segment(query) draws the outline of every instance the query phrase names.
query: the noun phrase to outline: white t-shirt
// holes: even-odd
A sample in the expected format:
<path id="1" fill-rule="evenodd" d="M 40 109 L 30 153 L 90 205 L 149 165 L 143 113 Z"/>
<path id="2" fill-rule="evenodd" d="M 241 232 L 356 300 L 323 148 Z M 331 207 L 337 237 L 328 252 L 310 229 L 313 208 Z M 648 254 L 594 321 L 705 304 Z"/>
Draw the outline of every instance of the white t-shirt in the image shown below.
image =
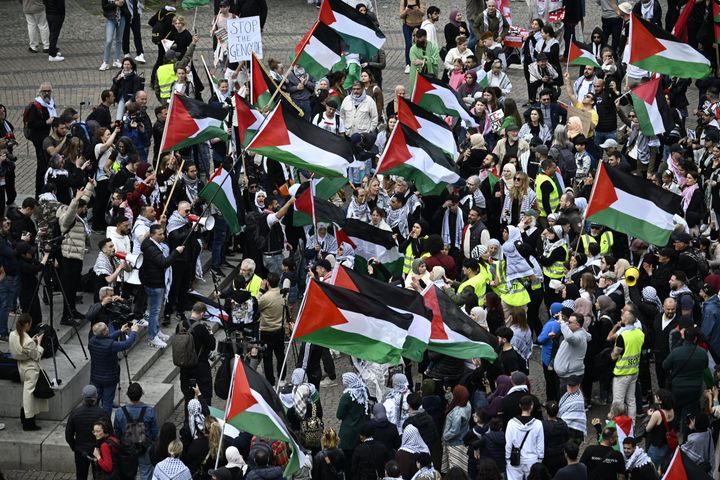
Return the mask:
<path id="1" fill-rule="evenodd" d="M 328 119 L 324 112 L 317 115 L 314 120 L 314 124 L 332 133 L 339 134 L 345 134 L 345 129 L 344 124 L 342 118 L 340 118 L 339 114 L 335 113 L 332 118 Z"/>

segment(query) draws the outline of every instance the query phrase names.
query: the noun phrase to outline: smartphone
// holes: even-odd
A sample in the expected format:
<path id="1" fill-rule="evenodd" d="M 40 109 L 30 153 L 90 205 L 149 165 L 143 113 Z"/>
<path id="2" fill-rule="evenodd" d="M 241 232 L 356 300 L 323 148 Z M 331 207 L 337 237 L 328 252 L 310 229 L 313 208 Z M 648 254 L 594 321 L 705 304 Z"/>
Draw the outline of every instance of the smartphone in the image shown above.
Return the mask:
<path id="1" fill-rule="evenodd" d="M 420 392 L 421 390 L 421 383 L 416 381 L 414 391 L 416 392 Z"/>
<path id="2" fill-rule="evenodd" d="M 192 378 L 190 380 L 189 378 L 190 389 L 191 393 L 194 389 L 194 388 L 197 384 L 197 383 L 196 379 Z"/>

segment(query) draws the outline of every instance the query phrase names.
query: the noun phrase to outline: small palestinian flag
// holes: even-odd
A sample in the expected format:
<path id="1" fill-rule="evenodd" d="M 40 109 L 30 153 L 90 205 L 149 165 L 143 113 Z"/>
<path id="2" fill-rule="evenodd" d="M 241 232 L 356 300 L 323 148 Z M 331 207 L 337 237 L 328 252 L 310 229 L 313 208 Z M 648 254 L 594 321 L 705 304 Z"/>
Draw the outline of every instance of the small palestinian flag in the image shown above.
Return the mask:
<path id="1" fill-rule="evenodd" d="M 597 174 L 589 202 L 585 212 L 586 219 L 600 224 L 655 245 L 666 245 L 674 229 L 673 216 L 682 212 L 680 196 L 662 188 L 647 180 L 623 172 L 616 168 L 607 166 L 601 162 Z"/>
<path id="2" fill-rule="evenodd" d="M 312 279 L 308 285 L 304 303 L 297 317 L 293 339 L 331 348 L 361 359 L 383 364 L 398 364 L 402 355 L 403 348 L 412 320 L 412 315 L 399 313 L 380 302 L 370 297 L 345 288 L 335 286 Z"/>
<path id="3" fill-rule="evenodd" d="M 701 79 L 706 77 L 710 74 L 711 66 L 710 61 L 702 54 L 687 44 L 679 41 L 674 37 L 660 28 L 634 15 L 631 15 L 628 45 L 628 63 L 649 71 L 684 78 L 696 78 Z"/>
<path id="4" fill-rule="evenodd" d="M 455 138 L 452 131 L 444 121 L 436 115 L 402 97 L 398 97 L 397 117 L 399 122 L 408 127 L 428 141 L 441 149 L 449 155 L 450 160 L 456 160 L 459 154 Z"/>
<path id="5" fill-rule="evenodd" d="M 433 313 L 430 338 L 427 349 L 456 358 L 467 360 L 473 358 L 482 358 L 493 362 L 497 356 L 495 349 L 497 342 L 494 336 L 478 325 L 469 317 L 436 285 L 431 285 L 423 294 L 425 304 Z"/>
<path id="6" fill-rule="evenodd" d="M 680 41 L 684 43 L 688 43 L 688 22 L 694 8 L 696 2 L 687 2 L 684 6 L 672 30 L 672 35 L 676 37 Z"/>
<path id="7" fill-rule="evenodd" d="M 408 330 L 408 335 L 403 348 L 403 356 L 412 360 L 418 361 L 422 360 L 430 335 L 430 323 L 432 319 L 432 311 L 426 307 L 422 296 L 416 291 L 392 285 L 338 264 L 333 273 L 330 283 L 370 297 L 400 313 L 412 315 L 412 324 Z"/>
<path id="8" fill-rule="evenodd" d="M 429 111 L 441 115 L 446 115 L 455 117 L 465 121 L 466 126 L 478 126 L 475 120 L 472 116 L 457 92 L 444 82 L 426 74 L 418 73 L 412 96 L 412 102 L 417 104 Z"/>
<path id="9" fill-rule="evenodd" d="M 315 177 L 311 180 L 315 185 L 316 190 L 315 194 L 319 199 L 327 200 L 340 191 L 349 181 L 343 177 Z"/>
<path id="10" fill-rule="evenodd" d="M 647 137 L 655 136 L 672 130 L 674 125 L 671 111 L 666 101 L 664 93 L 661 84 L 661 76 L 638 86 L 632 89 L 630 93 L 634 108 L 641 131 Z"/>
<path id="11" fill-rule="evenodd" d="M 358 257 L 367 262 L 374 259 L 388 269 L 393 276 L 397 278 L 401 277 L 404 256 L 399 253 L 398 247 L 392 231 L 379 228 L 357 219 L 346 219 L 340 230 L 336 235 L 338 245 L 345 241 L 353 247 L 357 263 Z"/>
<path id="12" fill-rule="evenodd" d="M 418 191 L 424 195 L 438 195 L 449 184 L 456 184 L 462 180 L 457 171 L 453 160 L 449 158 L 447 154 L 407 126 L 399 122 L 394 129 L 382 155 L 378 162 L 377 173 L 386 173 L 400 176 L 413 181 Z"/>
<path id="13" fill-rule="evenodd" d="M 313 26 L 304 36 L 295 48 L 296 64 L 303 67 L 308 74 L 313 77 L 318 79 L 325 76 L 330 71 L 344 70 L 345 65 L 344 57 L 342 55 L 342 39 L 336 32 L 326 25 L 317 21 Z"/>
<path id="14" fill-rule="evenodd" d="M 238 133 L 238 138 L 242 146 L 245 147 L 255 135 L 262 124 L 265 118 L 262 114 L 244 99 L 234 92 L 234 101 L 236 113 L 236 118 Z"/>
<path id="15" fill-rule="evenodd" d="M 488 72 L 481 68 L 475 71 L 476 75 L 476 81 L 479 86 L 479 87 L 484 88 L 488 86 L 489 84 Z"/>
<path id="16" fill-rule="evenodd" d="M 190 9 L 195 8 L 209 4 L 209 0 L 183 0 L 181 6 L 182 4 L 182 8 L 186 10 Z"/>
<path id="17" fill-rule="evenodd" d="M 342 0 L 322 0 L 318 21 L 328 26 L 340 35 L 347 46 L 348 51 L 369 58 L 373 57 L 385 42 L 385 36 L 373 23 L 367 15 L 363 15 Z"/>
<path id="18" fill-rule="evenodd" d="M 238 218 L 238 208 L 233 189 L 233 181 L 229 172 L 220 166 L 214 173 L 206 185 L 201 191 L 198 196 L 208 202 L 211 202 L 221 213 L 226 223 L 231 234 L 235 234 L 240 233 L 241 229 Z"/>
<path id="19" fill-rule="evenodd" d="M 581 47 L 577 42 L 573 40 L 570 44 L 569 54 L 568 56 L 570 65 L 577 65 L 592 66 L 600 69 L 600 65 L 597 61 L 596 57 L 590 51 L 586 49 Z"/>
<path id="20" fill-rule="evenodd" d="M 354 160 L 351 143 L 343 138 L 300 118 L 282 101 L 270 114 L 259 131 L 246 148 L 276 161 L 313 172 L 321 176 L 336 177 L 341 176 L 346 177 L 348 167 Z"/>
<path id="21" fill-rule="evenodd" d="M 223 126 L 223 121 L 226 116 L 226 111 L 220 106 L 212 106 L 198 100 L 193 99 L 175 92 L 171 98 L 160 149 L 161 152 L 178 150 L 216 138 L 227 140 L 228 136 Z"/>
<path id="22" fill-rule="evenodd" d="M 277 88 L 275 81 L 271 78 L 264 65 L 253 51 L 251 60 L 250 77 L 250 102 L 258 108 L 263 109 L 268 105 L 273 94 Z"/>
<path id="23" fill-rule="evenodd" d="M 257 436 L 285 442 L 290 445 L 291 451 L 289 461 L 284 470 L 284 477 L 288 478 L 305 464 L 305 454 L 293 436 L 292 431 L 285 416 L 282 404 L 277 394 L 267 380 L 244 362 L 236 355 L 230 395 L 226 409 L 225 421 L 239 430 Z"/>
<path id="24" fill-rule="evenodd" d="M 224 309 L 224 307 L 212 299 L 201 294 L 195 290 L 187 292 L 188 299 L 192 302 L 202 302 L 206 307 L 206 311 L 204 319 L 210 322 L 218 323 L 222 325 L 229 321 L 229 315 Z"/>
<path id="25" fill-rule="evenodd" d="M 340 225 L 345 221 L 345 215 L 342 209 L 328 201 L 317 197 L 316 189 L 311 180 L 302 184 L 296 193 L 296 200 L 294 205 L 293 222 L 294 226 L 314 225 L 318 222 L 325 222 L 333 224 Z"/>
<path id="26" fill-rule="evenodd" d="M 702 467 L 697 464 L 680 448 L 676 448 L 669 463 L 662 480 L 711 480 L 713 477 L 705 472 Z"/>

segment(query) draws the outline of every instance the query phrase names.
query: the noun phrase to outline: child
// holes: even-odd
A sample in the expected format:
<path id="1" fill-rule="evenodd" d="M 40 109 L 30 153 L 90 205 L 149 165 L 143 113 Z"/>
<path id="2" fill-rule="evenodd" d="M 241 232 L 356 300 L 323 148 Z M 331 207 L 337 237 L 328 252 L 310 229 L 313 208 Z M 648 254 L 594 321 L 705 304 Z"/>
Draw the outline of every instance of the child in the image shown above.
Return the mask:
<path id="1" fill-rule="evenodd" d="M 586 149 L 587 140 L 583 134 L 578 134 L 573 140 L 575 151 L 576 175 L 575 180 L 577 184 L 581 183 L 585 177 L 586 177 L 590 170 L 592 162 L 592 158 Z"/>
<path id="2" fill-rule="evenodd" d="M 464 82 L 464 78 L 463 63 L 462 58 L 456 58 L 453 62 L 453 68 L 449 75 L 449 84 L 456 92 Z"/>

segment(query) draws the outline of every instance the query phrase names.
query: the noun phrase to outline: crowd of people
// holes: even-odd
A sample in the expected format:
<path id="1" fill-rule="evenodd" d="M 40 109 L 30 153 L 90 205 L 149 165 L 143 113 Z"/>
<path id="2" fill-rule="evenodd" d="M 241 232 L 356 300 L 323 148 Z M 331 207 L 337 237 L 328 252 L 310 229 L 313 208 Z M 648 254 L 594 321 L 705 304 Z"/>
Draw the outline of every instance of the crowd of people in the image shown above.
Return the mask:
<path id="1" fill-rule="evenodd" d="M 720 228 L 716 212 L 720 204 L 720 81 L 715 77 L 697 81 L 698 103 L 688 101 L 690 79 L 662 77 L 663 91 L 672 113 L 673 129 L 649 137 L 625 92 L 652 75 L 624 61 L 631 14 L 671 31 L 683 6 L 671 1 L 666 12 L 657 0 L 617 3 L 605 0 L 585 45 L 601 67 L 567 65 L 568 46 L 590 28 L 582 1 L 531 2 L 529 19 L 511 18 L 508 2 L 467 0 L 467 10 L 444 12 L 423 0 L 400 0 L 399 18 L 405 43 L 403 70 L 410 84 L 395 86 L 387 102 L 387 55 L 382 47 L 372 58 L 349 53 L 346 69 L 313 79 L 302 67 L 267 58 L 268 74 L 308 122 L 350 141 L 357 160 L 347 171 L 348 182 L 328 197 L 347 216 L 391 233 L 405 261 L 400 274 L 371 259 L 363 264 L 332 223 L 298 226 L 291 185 L 310 180 L 311 173 L 243 150 L 231 140 L 217 138 L 174 152 L 160 151 L 171 96 L 178 93 L 227 109 L 226 130 L 236 126 L 233 92 L 249 97 L 248 63 L 227 61 L 227 20 L 258 14 L 263 28 L 269 11 L 264 0 L 218 0 L 210 29 L 214 52 L 210 67 L 220 81 L 203 84 L 195 56 L 199 37 L 170 3 L 149 19 L 158 56 L 147 86 L 137 66 L 146 62 L 141 35 L 142 1 L 102 0 L 106 31 L 101 71 L 115 68 L 90 115 L 56 105 L 51 82 L 43 82 L 22 115 L 24 128 L 16 130 L 0 105 L 0 339 L 7 342 L 23 381 L 21 420 L 24 431 L 40 430 L 35 418 L 51 401 L 34 395 L 41 382 L 40 360 L 54 349 L 41 306 L 63 296 L 60 324 L 76 328 L 89 321 L 90 382 L 67 422 L 66 439 L 74 453 L 78 480 L 86 480 L 91 465 L 97 479 L 138 473 L 145 479 L 281 480 L 292 452 L 284 442 L 245 433 L 231 439 L 209 409 L 218 390 L 210 365 L 221 349 L 210 326 L 210 303 L 227 311 L 226 339 L 239 338 L 248 347 L 243 360 L 277 385 L 287 419 L 309 459 L 292 477 L 325 480 L 437 480 L 658 479 L 679 449 L 701 470 L 713 475 L 720 414 L 718 355 L 720 348 Z M 310 343 L 301 345 L 294 365 L 283 364 L 293 320 L 309 280 L 328 281 L 339 266 L 357 266 L 393 287 L 422 291 L 435 285 L 497 341 L 497 359 L 456 358 L 429 350 L 422 361 L 380 366 Z M 456 168 L 465 182 L 448 186 L 438 195 L 420 195 L 411 178 L 376 174 L 378 159 L 398 122 L 398 98 L 407 98 L 419 74 L 435 76 L 455 90 L 478 126 L 443 117 L 457 142 Z M 682 198 L 673 233 L 667 245 L 654 245 L 584 218 L 600 163 L 643 178 Z M 121 355 L 135 344 L 143 328 L 151 348 L 166 349 L 171 342 L 185 402 L 184 426 L 161 424 L 138 383 L 127 386 L 128 405 L 116 407 Z M 64 61 L 57 44 L 65 13 L 63 0 L 24 1 L 31 51 L 47 50 L 50 61 Z M 230 172 L 241 232 L 233 235 L 220 211 L 199 194 L 220 165 Z M 35 195 L 15 204 L 15 135 L 23 134 L 35 149 Z M 688 43 L 714 60 L 712 2 L 697 4 L 687 23 Z M 200 254 L 210 251 L 212 277 L 235 276 L 204 303 L 187 294 L 203 275 Z M 377 26 L 373 2 L 346 1 Z M 519 63 L 526 83 L 521 96 L 507 68 Z M 94 296 L 86 312 L 77 310 L 83 292 Z M 338 400 L 327 397 L 339 380 L 344 388 Z M 199 219 L 211 216 L 215 228 L 205 229 Z M 234 253 L 242 253 L 241 264 L 228 263 Z M 129 34 L 133 34 L 136 57 L 130 53 Z M 339 429 L 323 425 L 335 417 Z M 94 267 L 84 273 L 87 255 Z"/>

